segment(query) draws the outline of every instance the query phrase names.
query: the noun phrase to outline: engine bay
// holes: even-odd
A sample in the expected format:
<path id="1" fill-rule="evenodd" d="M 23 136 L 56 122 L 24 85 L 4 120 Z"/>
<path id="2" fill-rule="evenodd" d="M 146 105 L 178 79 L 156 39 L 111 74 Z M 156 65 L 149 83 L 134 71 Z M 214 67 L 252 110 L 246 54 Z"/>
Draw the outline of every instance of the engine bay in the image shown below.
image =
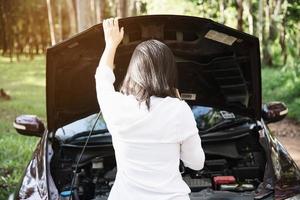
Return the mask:
<path id="1" fill-rule="evenodd" d="M 218 199 L 218 197 L 224 199 L 254 199 L 256 190 L 263 181 L 264 171 L 266 162 L 264 150 L 259 143 L 259 137 L 257 132 L 249 131 L 244 134 L 238 134 L 238 137 L 226 138 L 222 137 L 217 140 L 212 140 L 211 136 L 201 136 L 202 140 L 202 144 L 206 157 L 204 168 L 202 170 L 196 171 L 184 166 L 182 162 L 179 167 L 183 179 L 191 189 L 190 199 L 195 200 Z M 110 136 L 105 134 L 98 137 L 97 135 L 93 136 L 84 153 L 75 175 L 74 182 L 73 199 L 78 200 L 107 200 L 111 187 L 113 186 L 117 171 L 113 148 L 109 140 Z M 67 143 L 61 143 L 59 140 L 53 143 L 54 156 L 51 162 L 51 173 L 58 190 L 60 194 L 70 191 L 71 184 L 76 162 L 79 156 L 85 137 L 81 137 Z M 100 144 L 95 141 L 101 141 Z"/>

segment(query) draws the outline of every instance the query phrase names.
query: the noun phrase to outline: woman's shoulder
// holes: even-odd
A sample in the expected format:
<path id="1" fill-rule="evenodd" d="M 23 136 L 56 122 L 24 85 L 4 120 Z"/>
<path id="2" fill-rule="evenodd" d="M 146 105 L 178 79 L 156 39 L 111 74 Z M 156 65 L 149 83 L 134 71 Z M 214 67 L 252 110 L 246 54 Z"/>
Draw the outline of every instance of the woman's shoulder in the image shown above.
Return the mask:
<path id="1" fill-rule="evenodd" d="M 193 112 L 190 106 L 185 100 L 177 98 L 174 98 L 170 100 L 175 102 L 174 103 L 173 106 L 175 103 L 175 109 L 179 112 L 177 112 L 180 116 L 179 118 L 185 121 L 185 120 L 189 120 L 194 119 L 194 117 Z"/>
<path id="2" fill-rule="evenodd" d="M 191 115 L 194 115 L 191 113 L 193 113 L 190 106 L 189 105 L 186 101 L 179 98 L 173 97 L 165 97 L 167 98 L 166 101 L 168 106 L 169 104 L 171 108 L 169 109 L 173 109 L 176 110 L 179 115 L 181 115 L 180 118 L 187 116 L 190 118 Z"/>
<path id="3" fill-rule="evenodd" d="M 177 106 L 184 110 L 189 110 L 190 108 L 190 107 L 186 101 L 182 99 L 175 97 L 168 97 L 170 96 L 167 97 L 169 102 L 174 102 L 176 105 Z"/>

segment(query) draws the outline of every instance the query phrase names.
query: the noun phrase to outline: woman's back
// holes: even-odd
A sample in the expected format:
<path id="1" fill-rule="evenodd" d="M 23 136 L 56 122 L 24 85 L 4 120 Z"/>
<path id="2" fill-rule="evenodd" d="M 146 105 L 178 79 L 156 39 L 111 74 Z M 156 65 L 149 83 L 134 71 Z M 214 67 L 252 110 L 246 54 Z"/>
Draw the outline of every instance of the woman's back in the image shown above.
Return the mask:
<path id="1" fill-rule="evenodd" d="M 163 98 L 152 96 L 149 111 L 144 103 L 140 104 L 132 95 L 125 95 L 118 92 L 109 90 L 110 87 L 105 87 L 114 82 L 114 76 L 112 71 L 106 66 L 101 66 L 97 69 L 96 78 L 96 84 L 99 103 L 109 130 L 112 135 L 118 172 L 115 183 L 110 195 L 110 200 L 125 199 L 136 200 L 157 199 L 155 200 L 176 199 L 188 199 L 187 194 L 191 191 L 183 181 L 179 169 L 179 163 L 181 158 L 187 166 L 196 169 L 202 169 L 204 161 L 204 155 L 201 147 L 201 143 L 193 114 L 186 102 L 177 98 L 167 97 Z M 181 147 L 185 144 L 185 148 Z"/>
<path id="2" fill-rule="evenodd" d="M 111 132 L 117 165 L 117 175 L 108 200 L 187 200 L 190 190 L 183 180 L 179 171 L 180 158 L 186 167 L 198 170 L 202 168 L 204 163 L 204 153 L 201 146 L 201 141 L 193 114 L 187 103 L 179 99 L 179 95 L 176 88 L 177 82 L 177 74 L 174 56 L 169 48 L 164 44 L 156 40 L 149 40 L 138 45 L 133 54 L 120 92 L 115 91 L 114 87 L 115 77 L 113 71 L 113 62 L 115 51 L 123 36 L 123 28 L 120 32 L 117 19 L 110 19 L 103 22 L 106 45 L 95 75 L 98 101 L 109 131 Z"/>
<path id="3" fill-rule="evenodd" d="M 156 195 L 155 199 L 169 199 L 171 194 L 182 193 L 187 194 L 190 190 L 182 180 L 179 170 L 180 149 L 179 138 L 174 136 L 176 133 L 176 125 L 174 107 L 180 103 L 174 99 L 167 97 L 153 100 L 151 104 L 154 108 L 141 119 L 135 121 L 125 129 L 115 134 L 113 138 L 114 145 L 118 169 L 117 180 L 118 186 L 112 190 L 117 191 L 115 195 L 122 194 L 124 199 L 154 199 L 153 195 Z M 122 199 L 120 198 L 112 198 L 112 195 L 109 199 Z M 171 109 L 173 106 L 173 112 Z"/>

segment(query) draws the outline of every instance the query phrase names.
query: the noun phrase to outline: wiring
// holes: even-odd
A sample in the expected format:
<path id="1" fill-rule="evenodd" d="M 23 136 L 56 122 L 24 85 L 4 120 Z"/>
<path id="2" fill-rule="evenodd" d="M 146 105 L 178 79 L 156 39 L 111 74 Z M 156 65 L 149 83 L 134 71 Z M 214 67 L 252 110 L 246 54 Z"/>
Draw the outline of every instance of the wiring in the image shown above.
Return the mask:
<path id="1" fill-rule="evenodd" d="M 71 200 L 72 198 L 71 199 L 73 192 L 74 189 L 73 189 L 75 182 L 76 173 L 78 169 L 78 166 L 82 158 L 84 152 L 91 136 L 93 131 L 94 131 L 96 124 L 99 119 L 101 115 L 101 111 L 100 111 L 97 116 L 95 121 L 90 132 L 89 133 L 89 134 L 83 147 L 79 157 L 76 163 L 74 171 L 73 170 L 73 175 L 70 189 L 71 191 L 71 193 L 68 199 Z"/>

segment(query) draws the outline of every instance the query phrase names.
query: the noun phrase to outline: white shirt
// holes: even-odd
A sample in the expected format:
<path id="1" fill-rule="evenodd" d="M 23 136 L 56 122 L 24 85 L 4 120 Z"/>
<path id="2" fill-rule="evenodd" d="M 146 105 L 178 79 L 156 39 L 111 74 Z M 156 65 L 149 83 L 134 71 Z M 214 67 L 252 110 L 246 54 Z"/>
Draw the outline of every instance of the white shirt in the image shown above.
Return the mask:
<path id="1" fill-rule="evenodd" d="M 112 136 L 113 145 L 117 164 L 117 173 L 116 178 L 108 199 L 111 200 L 189 200 L 188 193 L 192 192 L 187 185 L 182 179 L 179 169 L 180 158 L 183 161 L 184 165 L 195 170 L 199 170 L 203 168 L 205 158 L 193 113 L 186 102 L 177 98 L 167 97 L 163 98 L 152 96 L 150 99 L 150 111 L 148 111 L 145 102 L 140 105 L 133 95 L 125 95 L 115 90 L 113 85 L 115 78 L 113 71 L 107 66 L 98 66 L 95 77 L 98 102 L 102 111 L 103 117 Z"/>

